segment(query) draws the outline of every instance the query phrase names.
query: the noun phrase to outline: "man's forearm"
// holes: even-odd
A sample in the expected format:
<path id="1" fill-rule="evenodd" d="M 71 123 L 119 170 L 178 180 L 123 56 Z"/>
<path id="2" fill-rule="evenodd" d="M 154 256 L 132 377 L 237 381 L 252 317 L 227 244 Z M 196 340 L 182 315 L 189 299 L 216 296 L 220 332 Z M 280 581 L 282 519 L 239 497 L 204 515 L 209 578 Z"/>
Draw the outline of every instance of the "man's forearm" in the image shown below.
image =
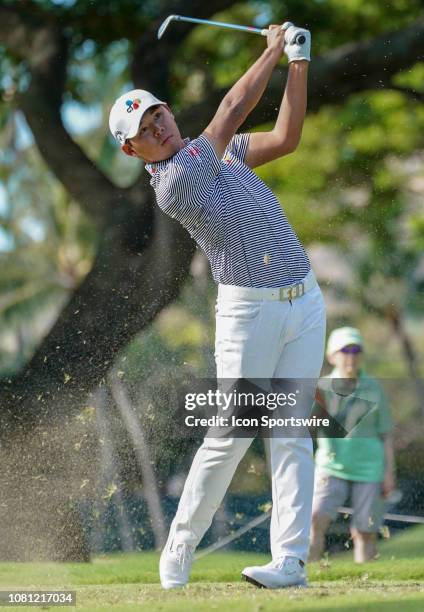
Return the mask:
<path id="1" fill-rule="evenodd" d="M 300 141 L 307 105 L 307 82 L 309 61 L 296 61 L 289 64 L 288 75 L 287 81 L 283 98 L 273 132 L 281 139 L 281 142 L 290 143 L 294 150 Z"/>
<path id="2" fill-rule="evenodd" d="M 227 104 L 235 109 L 241 125 L 248 115 L 255 107 L 261 98 L 270 78 L 274 68 L 278 62 L 280 55 L 273 49 L 267 48 L 258 59 L 236 83 L 229 91 L 223 99 L 222 104 Z"/>
<path id="3" fill-rule="evenodd" d="M 393 442 L 393 438 L 390 434 L 386 434 L 383 439 L 385 459 L 385 470 L 394 473 L 395 469 L 395 462 Z"/>

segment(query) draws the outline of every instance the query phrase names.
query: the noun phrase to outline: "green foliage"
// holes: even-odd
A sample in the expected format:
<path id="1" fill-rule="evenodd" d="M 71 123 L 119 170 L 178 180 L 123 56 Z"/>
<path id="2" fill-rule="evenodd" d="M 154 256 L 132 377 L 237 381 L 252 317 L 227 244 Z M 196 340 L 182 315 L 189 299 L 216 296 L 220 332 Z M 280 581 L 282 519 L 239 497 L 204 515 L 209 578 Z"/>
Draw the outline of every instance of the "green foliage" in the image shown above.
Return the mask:
<path id="1" fill-rule="evenodd" d="M 149 0 L 145 1 L 121 0 L 111 0 L 104 2 L 97 0 L 35 0 L 35 4 L 47 14 L 55 18 L 60 22 L 67 24 L 68 32 L 74 44 L 78 44 L 87 39 L 94 39 L 102 49 L 116 39 L 127 38 L 135 41 L 139 35 L 159 13 L 160 4 Z"/>
<path id="2" fill-rule="evenodd" d="M 6 197 L 3 209 L 0 215 L 0 226 L 10 241 L 11 248 L 0 253 L 1 272 L 0 277 L 0 334 L 3 339 L 3 349 L 0 355 L 0 370 L 3 374 L 19 370 L 28 360 L 70 294 L 90 270 L 97 243 L 97 236 L 90 223 L 77 204 L 71 201 L 61 185 L 54 179 L 33 144 L 21 145 L 19 133 L 25 127 L 21 120 L 17 124 L 14 114 L 3 109 L 4 128 L 2 134 L 4 149 L 0 161 L 0 174 Z"/>
<path id="3" fill-rule="evenodd" d="M 367 39 L 389 30 L 395 30 L 412 23 L 422 10 L 422 3 L 418 0 L 395 0 L 389 3 L 385 3 L 378 0 L 311 0 L 307 2 L 300 3 L 295 0 L 271 0 L 267 3 L 257 3 L 266 7 L 272 23 L 281 23 L 288 21 L 305 25 L 312 30 L 315 53 L 320 54 L 345 43 Z"/>
<path id="4" fill-rule="evenodd" d="M 421 147 L 424 130 L 424 110 L 421 104 L 413 101 L 405 94 L 389 90 L 352 96 L 342 108 L 326 108 L 306 120 L 301 145 L 296 153 L 261 168 L 258 173 L 278 194 L 291 221 L 305 243 L 328 241 L 348 249 L 355 261 L 359 284 L 365 286 L 381 273 L 387 281 L 390 276 L 407 283 L 410 292 L 415 271 L 420 261 L 420 237 L 422 233 L 422 215 L 417 211 L 410 217 L 415 207 L 410 197 L 408 185 L 411 178 L 407 160 Z M 368 238 L 368 246 L 361 252 L 354 250 L 355 240 L 364 235 Z M 406 309 L 409 304 L 402 300 L 398 305 Z M 396 290 L 397 299 L 407 293 Z M 419 292 L 421 285 L 417 284 L 414 291 Z M 389 301 L 396 298 L 390 294 Z"/>
<path id="5" fill-rule="evenodd" d="M 408 70 L 406 70 L 398 74 L 393 80 L 394 84 L 402 87 L 406 87 L 412 90 L 423 92 L 424 90 L 424 63 L 417 63 Z"/>

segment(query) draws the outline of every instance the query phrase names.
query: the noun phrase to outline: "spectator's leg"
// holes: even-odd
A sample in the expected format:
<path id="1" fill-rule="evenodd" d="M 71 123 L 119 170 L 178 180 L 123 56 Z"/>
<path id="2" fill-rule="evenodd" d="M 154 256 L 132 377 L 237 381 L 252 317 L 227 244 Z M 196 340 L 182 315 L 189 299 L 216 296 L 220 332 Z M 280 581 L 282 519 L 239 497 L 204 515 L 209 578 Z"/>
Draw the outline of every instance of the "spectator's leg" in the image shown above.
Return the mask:
<path id="1" fill-rule="evenodd" d="M 377 550 L 376 545 L 376 533 L 369 533 L 361 532 L 355 528 L 351 528 L 351 533 L 354 544 L 354 559 L 356 563 L 362 563 L 376 559 Z"/>
<path id="2" fill-rule="evenodd" d="M 312 517 L 310 548 L 308 560 L 311 561 L 317 561 L 321 559 L 324 553 L 325 541 L 325 536 L 332 519 L 329 515 L 317 512 L 313 512 Z"/>
<path id="3" fill-rule="evenodd" d="M 338 507 L 344 504 L 349 493 L 349 481 L 332 476 L 318 469 L 315 475 L 315 483 L 312 512 L 312 520 L 309 561 L 317 561 L 322 557 L 325 547 L 325 534 L 330 524 L 337 516 Z"/>
<path id="4" fill-rule="evenodd" d="M 353 514 L 351 526 L 351 533 L 354 544 L 354 558 L 356 563 L 363 563 L 375 559 L 377 552 L 376 542 L 377 538 L 376 535 L 383 521 L 384 507 L 384 501 L 381 495 L 381 482 L 354 482 L 352 488 L 352 496 Z"/>

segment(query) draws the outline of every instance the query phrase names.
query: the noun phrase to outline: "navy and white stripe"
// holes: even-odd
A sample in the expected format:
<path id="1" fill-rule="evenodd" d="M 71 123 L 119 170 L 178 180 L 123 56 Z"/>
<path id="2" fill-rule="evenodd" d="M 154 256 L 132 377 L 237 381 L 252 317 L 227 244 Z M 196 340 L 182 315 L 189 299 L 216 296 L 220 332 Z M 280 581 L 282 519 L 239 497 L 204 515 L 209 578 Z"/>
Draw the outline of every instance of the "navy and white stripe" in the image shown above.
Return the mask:
<path id="1" fill-rule="evenodd" d="M 297 236 L 289 223 L 281 206 L 274 194 L 265 184 L 244 162 L 250 134 L 238 134 L 233 137 L 225 150 L 222 160 L 217 158 L 214 148 L 204 134 L 193 140 L 185 139 L 186 146 L 170 159 L 152 164 L 146 164 L 146 168 L 152 176 L 151 184 L 155 191 L 158 205 L 166 213 L 180 222 L 205 252 L 211 264 L 214 280 L 218 283 L 250 287 L 281 287 L 293 284 L 303 279 L 310 270 L 310 262 Z"/>

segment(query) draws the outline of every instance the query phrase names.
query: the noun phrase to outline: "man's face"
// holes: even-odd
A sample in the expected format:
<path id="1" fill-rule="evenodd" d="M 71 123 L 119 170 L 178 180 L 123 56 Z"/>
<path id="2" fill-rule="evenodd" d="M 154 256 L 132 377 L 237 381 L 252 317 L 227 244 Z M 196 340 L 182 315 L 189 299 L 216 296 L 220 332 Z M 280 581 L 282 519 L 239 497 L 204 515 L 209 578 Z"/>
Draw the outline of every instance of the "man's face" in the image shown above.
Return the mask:
<path id="1" fill-rule="evenodd" d="M 358 374 L 361 361 L 362 352 L 357 345 L 347 345 L 347 346 L 328 357 L 329 363 L 336 367 L 339 371 L 343 378 L 356 378 Z"/>
<path id="2" fill-rule="evenodd" d="M 127 139 L 126 143 L 122 147 L 123 151 L 129 155 L 138 157 L 149 163 L 162 161 L 171 157 L 184 146 L 184 142 L 181 137 L 178 127 L 170 110 L 167 105 L 158 105 L 150 108 L 144 113 L 140 122 L 138 132 L 132 139 Z"/>

